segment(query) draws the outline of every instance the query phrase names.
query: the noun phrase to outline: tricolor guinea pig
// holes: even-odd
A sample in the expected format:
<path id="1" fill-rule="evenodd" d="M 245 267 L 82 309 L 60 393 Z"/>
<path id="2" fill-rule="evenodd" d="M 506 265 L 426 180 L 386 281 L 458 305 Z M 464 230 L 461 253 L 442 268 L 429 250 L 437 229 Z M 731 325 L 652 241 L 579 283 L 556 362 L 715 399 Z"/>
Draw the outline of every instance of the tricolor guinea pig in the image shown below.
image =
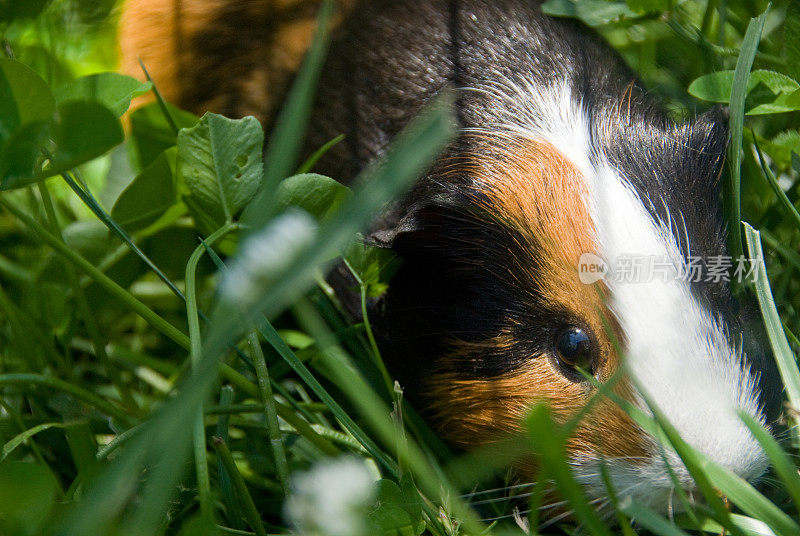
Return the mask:
<path id="1" fill-rule="evenodd" d="M 347 137 L 320 161 L 319 171 L 346 182 L 385 153 L 395 136 L 441 91 L 455 91 L 459 135 L 403 200 L 386 211 L 372 230 L 371 243 L 392 249 L 404 260 L 385 295 L 372 304 L 370 313 L 389 367 L 446 441 L 468 449 L 522 429 L 525 414 L 534 403 L 546 402 L 562 422 L 582 409 L 597 389 L 578 369 L 603 382 L 623 368 L 626 373 L 613 387 L 615 393 L 647 412 L 644 398 L 656 405 L 689 444 L 745 479 L 755 480 L 767 470 L 767 457 L 736 414 L 737 409 L 768 425 L 779 409 L 781 387 L 758 320 L 746 303 L 739 307 L 725 277 L 692 276 L 692 259 L 703 259 L 703 267 L 727 255 L 719 192 L 728 136 L 724 112 L 712 111 L 684 124 L 672 121 L 608 44 L 578 23 L 544 16 L 537 3 L 524 0 L 374 0 L 356 3 L 337 28 L 320 84 L 308 142 L 309 151 L 343 133 Z M 273 2 L 224 2 L 204 2 L 205 31 L 187 27 L 178 82 L 166 81 L 180 104 L 193 107 L 217 103 L 222 112 L 253 111 L 268 120 L 273 78 L 286 78 L 272 57 L 282 48 L 251 16 L 249 21 L 235 15 Z M 691 491 L 693 480 L 675 454 L 661 455 L 657 442 L 612 401 L 602 399 L 582 421 L 566 446 L 570 464 L 591 497 L 606 495 L 599 464 L 604 460 L 617 491 L 664 510 L 674 490 L 667 462 L 681 484 Z M 224 88 L 213 86 L 226 70 L 230 61 L 237 76 Z M 633 259 L 645 263 L 629 277 L 619 271 Z M 135 2 L 127 11 L 135 20 Z"/>

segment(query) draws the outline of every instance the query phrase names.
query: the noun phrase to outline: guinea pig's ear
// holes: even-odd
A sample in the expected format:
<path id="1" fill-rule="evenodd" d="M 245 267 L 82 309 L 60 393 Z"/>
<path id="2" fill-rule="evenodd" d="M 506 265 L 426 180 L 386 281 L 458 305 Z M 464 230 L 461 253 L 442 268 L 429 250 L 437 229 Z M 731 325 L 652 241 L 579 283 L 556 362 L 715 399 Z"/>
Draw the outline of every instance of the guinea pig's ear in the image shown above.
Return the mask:
<path id="1" fill-rule="evenodd" d="M 400 208 L 396 208 L 387 212 L 384 216 L 375 223 L 372 230 L 365 238 L 366 243 L 375 247 L 390 249 L 394 247 L 396 243 L 401 236 L 418 231 L 422 228 L 419 206 L 412 206 L 404 210 Z"/>
<path id="2" fill-rule="evenodd" d="M 434 185 L 422 182 L 404 199 L 388 210 L 373 224 L 371 232 L 366 236 L 366 242 L 370 245 L 382 248 L 391 248 L 402 254 L 410 245 L 413 250 L 415 242 L 422 241 L 432 245 L 440 241 L 444 221 L 459 197 L 458 188 L 452 186 L 446 187 L 440 184 Z"/>

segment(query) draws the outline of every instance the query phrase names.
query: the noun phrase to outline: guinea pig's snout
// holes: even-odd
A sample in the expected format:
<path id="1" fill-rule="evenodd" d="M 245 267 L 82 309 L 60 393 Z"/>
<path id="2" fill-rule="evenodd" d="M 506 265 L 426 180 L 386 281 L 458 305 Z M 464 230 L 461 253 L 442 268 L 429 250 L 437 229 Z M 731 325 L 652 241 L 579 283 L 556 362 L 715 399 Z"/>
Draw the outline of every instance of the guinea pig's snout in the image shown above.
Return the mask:
<path id="1" fill-rule="evenodd" d="M 682 370 L 680 366 L 664 367 L 655 375 L 638 375 L 631 371 L 640 390 L 634 390 L 631 398 L 638 407 L 648 413 L 652 405 L 669 421 L 684 441 L 703 456 L 748 481 L 755 482 L 768 470 L 769 464 L 766 453 L 739 416 L 739 412 L 745 412 L 765 426 L 769 422 L 759 399 L 759 377 L 750 374 L 747 364 L 737 369 L 711 366 L 705 367 L 692 367 Z M 676 484 L 690 495 L 697 490 L 697 483 L 677 452 L 641 430 L 634 438 L 637 444 L 626 447 L 646 454 L 634 456 L 622 456 L 612 460 L 607 457 L 581 454 L 575 458 L 576 476 L 592 495 L 598 498 L 608 495 L 606 485 L 598 475 L 602 474 L 601 464 L 605 466 L 616 494 L 620 497 L 630 496 L 641 503 L 662 511 L 677 511 L 681 506 L 674 501 Z"/>
<path id="2" fill-rule="evenodd" d="M 612 286 L 609 306 L 618 322 L 623 341 L 621 364 L 633 385 L 628 399 L 646 414 L 654 408 L 673 426 L 683 440 L 706 458 L 750 482 L 755 482 L 768 470 L 769 462 L 764 450 L 741 418 L 742 413 L 769 428 L 779 412 L 781 391 L 779 376 L 756 316 L 726 316 L 678 285 L 655 287 L 650 299 L 642 299 L 642 288 Z M 661 510 L 667 508 L 677 483 L 689 493 L 696 487 L 693 477 L 676 452 L 643 431 L 638 438 L 640 450 L 646 452 L 646 456 L 629 459 L 622 457 L 610 462 L 585 459 L 578 463 L 578 478 L 598 496 L 606 493 L 604 485 L 592 476 L 601 463 L 607 463 L 612 483 L 620 497 L 627 495 Z"/>
<path id="3" fill-rule="evenodd" d="M 716 318 L 697 310 L 697 324 L 680 323 L 681 332 L 664 333 L 648 342 L 628 334 L 629 343 L 623 362 L 636 388 L 632 398 L 635 404 L 648 413 L 653 406 L 675 428 L 684 441 L 708 459 L 753 483 L 767 471 L 770 463 L 763 449 L 740 417 L 742 412 L 767 427 L 774 417 L 781 390 L 776 382 L 777 373 L 769 355 L 752 338 L 745 344 L 742 337 L 730 337 L 729 327 Z M 630 464 L 623 460 L 611 465 L 612 481 L 621 495 L 631 495 L 656 507 L 663 507 L 674 491 L 675 480 L 687 491 L 696 490 L 694 479 L 676 452 L 659 444 L 653 437 L 643 433 L 642 438 L 648 457 Z"/>

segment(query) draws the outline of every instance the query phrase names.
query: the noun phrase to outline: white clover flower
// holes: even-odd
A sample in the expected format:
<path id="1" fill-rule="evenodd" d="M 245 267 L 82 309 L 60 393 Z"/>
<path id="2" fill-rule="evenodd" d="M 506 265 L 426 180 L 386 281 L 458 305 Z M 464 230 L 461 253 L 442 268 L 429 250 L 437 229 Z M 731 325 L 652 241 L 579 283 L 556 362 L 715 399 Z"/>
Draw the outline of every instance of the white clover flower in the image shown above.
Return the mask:
<path id="1" fill-rule="evenodd" d="M 367 536 L 368 527 L 365 521 L 367 513 L 376 496 L 376 482 L 363 460 L 347 456 L 336 459 L 320 462 L 306 472 L 293 475 L 291 483 L 291 491 L 284 505 L 284 510 L 287 520 L 295 529 L 296 533 L 305 536 Z"/>
<path id="2" fill-rule="evenodd" d="M 220 295 L 223 300 L 245 307 L 253 303 L 276 277 L 286 270 L 317 236 L 318 224 L 306 211 L 291 209 L 274 219 L 259 232 L 249 237 L 243 244 L 238 254 L 220 284 Z"/>

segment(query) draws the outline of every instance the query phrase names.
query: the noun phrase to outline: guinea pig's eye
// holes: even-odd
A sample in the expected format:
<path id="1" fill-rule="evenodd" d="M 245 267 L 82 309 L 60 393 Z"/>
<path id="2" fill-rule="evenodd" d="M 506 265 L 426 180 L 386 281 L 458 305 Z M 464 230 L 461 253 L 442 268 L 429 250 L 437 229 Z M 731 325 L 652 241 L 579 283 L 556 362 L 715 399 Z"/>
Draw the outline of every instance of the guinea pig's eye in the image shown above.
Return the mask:
<path id="1" fill-rule="evenodd" d="M 572 326 L 563 330 L 556 336 L 555 343 L 555 356 L 558 363 L 563 369 L 576 379 L 582 378 L 576 368 L 580 368 L 590 373 L 593 373 L 593 346 L 592 341 L 588 333 L 580 327 Z"/>

